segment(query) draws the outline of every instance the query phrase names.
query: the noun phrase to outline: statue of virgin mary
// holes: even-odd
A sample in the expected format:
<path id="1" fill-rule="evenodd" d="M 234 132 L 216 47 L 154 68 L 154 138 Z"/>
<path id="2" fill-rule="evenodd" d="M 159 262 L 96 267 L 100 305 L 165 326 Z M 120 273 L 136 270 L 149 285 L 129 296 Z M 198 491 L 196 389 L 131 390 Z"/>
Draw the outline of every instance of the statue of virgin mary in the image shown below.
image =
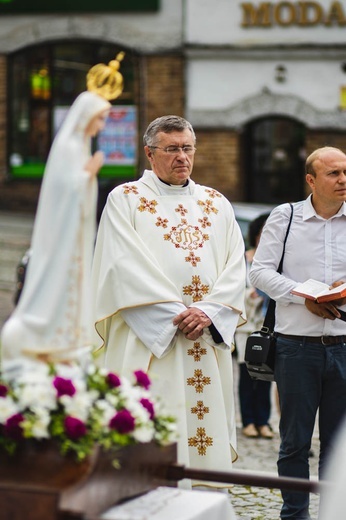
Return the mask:
<path id="1" fill-rule="evenodd" d="M 93 326 L 91 315 L 90 275 L 96 228 L 97 186 L 97 174 L 103 162 L 103 154 L 99 151 L 91 155 L 91 140 L 103 127 L 111 106 L 108 100 L 111 96 L 103 96 L 94 88 L 94 92 L 86 91 L 79 95 L 71 107 L 55 138 L 46 165 L 34 225 L 31 246 L 31 254 L 23 290 L 18 305 L 3 327 L 1 335 L 1 367 L 3 372 L 37 362 L 66 362 L 77 359 L 81 360 L 90 351 Z"/>

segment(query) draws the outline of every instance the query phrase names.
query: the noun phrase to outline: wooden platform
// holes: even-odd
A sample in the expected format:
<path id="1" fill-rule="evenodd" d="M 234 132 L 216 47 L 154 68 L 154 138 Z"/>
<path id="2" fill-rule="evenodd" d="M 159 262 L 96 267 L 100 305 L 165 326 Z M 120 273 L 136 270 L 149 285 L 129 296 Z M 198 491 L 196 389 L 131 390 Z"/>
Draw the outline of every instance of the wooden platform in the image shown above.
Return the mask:
<path id="1" fill-rule="evenodd" d="M 101 514 L 112 506 L 161 486 L 176 487 L 176 482 L 167 479 L 167 468 L 176 462 L 176 443 L 162 448 L 154 443 L 134 445 L 123 448 L 116 452 L 116 458 L 120 464 L 120 469 L 116 469 L 113 465 L 115 453 L 104 452 L 97 447 L 89 459 L 79 464 L 70 457 L 62 457 L 54 447 L 47 443 L 39 447 L 33 443 L 13 457 L 0 453 L 0 520 L 97 520 Z"/>

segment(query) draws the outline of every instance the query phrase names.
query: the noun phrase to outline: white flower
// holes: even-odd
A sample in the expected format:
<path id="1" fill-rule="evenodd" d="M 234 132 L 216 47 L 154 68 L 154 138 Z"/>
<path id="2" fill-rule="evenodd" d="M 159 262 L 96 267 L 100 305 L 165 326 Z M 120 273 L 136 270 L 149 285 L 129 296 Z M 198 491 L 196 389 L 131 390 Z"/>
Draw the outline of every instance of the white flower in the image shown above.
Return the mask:
<path id="1" fill-rule="evenodd" d="M 7 420 L 10 417 L 15 414 L 19 412 L 20 410 L 15 402 L 14 402 L 12 398 L 8 396 L 7 396 L 3 398 L 0 398 L 0 424 L 4 424 Z"/>
<path id="2" fill-rule="evenodd" d="M 136 428 L 132 434 L 135 440 L 142 443 L 149 442 L 154 438 L 155 430 L 152 422 L 147 422 L 147 423 Z"/>
<path id="3" fill-rule="evenodd" d="M 130 400 L 132 401 L 127 402 L 126 408 L 130 411 L 133 416 L 138 420 L 140 424 L 149 422 L 150 420 L 150 415 L 147 409 L 143 407 L 141 403 L 134 400 Z"/>
<path id="4" fill-rule="evenodd" d="M 28 384 L 18 389 L 17 388 L 15 393 L 18 400 L 19 405 L 22 409 L 34 407 L 38 402 L 42 408 L 46 408 L 52 410 L 56 408 L 56 392 L 50 381 L 48 385 L 44 382 L 41 383 Z"/>
<path id="5" fill-rule="evenodd" d="M 72 396 L 64 395 L 60 397 L 60 401 L 63 405 L 65 409 L 67 414 L 86 422 L 87 418 L 88 418 L 90 409 L 94 401 L 94 394 L 91 392 L 85 392 L 81 391 L 83 392 L 78 392 Z"/>
<path id="6" fill-rule="evenodd" d="M 116 412 L 115 407 L 111 405 L 112 404 L 108 402 L 108 398 L 107 400 L 103 399 L 104 400 L 99 400 L 95 405 L 96 408 L 102 412 L 101 416 L 99 420 L 100 421 L 100 425 L 104 428 L 108 427 L 110 421 L 115 414 Z"/>
<path id="7" fill-rule="evenodd" d="M 80 461 L 90 453 L 94 441 L 98 442 L 106 450 L 112 448 L 119 439 L 109 425 L 120 407 L 125 407 L 135 420 L 135 428 L 129 435 L 120 433 L 119 445 L 125 445 L 132 440 L 145 443 L 154 439 L 165 444 L 175 431 L 175 426 L 165 414 L 159 415 L 159 406 L 148 390 L 134 384 L 124 377 L 119 378 L 120 386 L 112 388 L 112 379 L 117 384 L 116 378 L 108 378 L 110 372 L 105 369 L 100 369 L 93 365 L 82 367 L 78 365 L 59 365 L 51 366 L 41 363 L 36 366 L 30 365 L 30 370 L 25 370 L 17 377 L 11 377 L 7 382 L 8 394 L 0 398 L 0 424 L 5 424 L 14 414 L 20 414 L 24 417 L 20 425 L 24 438 L 38 439 L 55 438 L 63 454 L 72 450 Z M 65 429 L 67 415 L 83 422 L 86 428 L 86 442 L 76 442 L 71 445 L 69 434 Z M 1 440 L 4 448 L 11 454 L 21 441 L 3 436 Z M 150 412 L 141 403 L 141 399 L 146 399 L 152 403 L 158 423 L 150 419 Z M 74 395 L 61 395 L 64 391 Z M 49 428 L 53 423 L 55 428 Z M 7 394 L 4 388 L 2 393 Z"/>
<path id="8" fill-rule="evenodd" d="M 105 397 L 109 404 L 115 409 L 119 402 L 119 399 L 117 395 L 111 394 L 107 394 Z"/>
<path id="9" fill-rule="evenodd" d="M 18 385 L 24 384 L 24 385 L 41 383 L 45 384 L 49 384 L 49 382 L 52 379 L 49 372 L 49 366 L 43 363 L 38 363 L 40 364 L 35 365 L 35 370 L 31 369 L 32 370 L 25 370 L 21 372 L 19 376 L 16 377 L 14 384 Z"/>
<path id="10" fill-rule="evenodd" d="M 50 422 L 50 416 L 46 409 L 35 409 L 35 418 L 31 426 L 32 436 L 39 439 L 42 438 L 49 438 L 49 433 L 48 429 Z"/>

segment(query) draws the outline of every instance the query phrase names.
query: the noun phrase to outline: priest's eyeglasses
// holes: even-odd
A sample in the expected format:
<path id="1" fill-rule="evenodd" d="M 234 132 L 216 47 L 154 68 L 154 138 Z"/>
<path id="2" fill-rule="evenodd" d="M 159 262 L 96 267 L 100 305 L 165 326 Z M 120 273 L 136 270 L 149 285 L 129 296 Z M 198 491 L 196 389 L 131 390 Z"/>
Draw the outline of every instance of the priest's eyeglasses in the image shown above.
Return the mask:
<path id="1" fill-rule="evenodd" d="M 190 145 L 178 146 L 171 145 L 171 146 L 164 147 L 154 146 L 150 146 L 150 148 L 155 149 L 159 149 L 170 155 L 178 155 L 181 151 L 187 155 L 191 155 L 195 154 L 196 148 Z"/>

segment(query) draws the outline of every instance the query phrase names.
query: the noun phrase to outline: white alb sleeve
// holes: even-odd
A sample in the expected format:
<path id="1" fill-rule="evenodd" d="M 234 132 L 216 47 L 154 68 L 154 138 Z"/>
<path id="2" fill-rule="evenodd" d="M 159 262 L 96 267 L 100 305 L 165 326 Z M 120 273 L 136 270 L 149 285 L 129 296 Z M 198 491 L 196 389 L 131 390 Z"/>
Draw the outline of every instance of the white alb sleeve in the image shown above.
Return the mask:
<path id="1" fill-rule="evenodd" d="M 204 301 L 194 302 L 191 306 L 196 307 L 203 311 L 211 320 L 213 324 L 223 339 L 223 343 L 217 344 L 213 342 L 212 337 L 209 331 L 205 331 L 203 335 L 203 339 L 217 348 L 223 349 L 232 348 L 232 345 L 235 332 L 239 319 L 239 314 L 231 308 L 219 303 Z"/>
<path id="2" fill-rule="evenodd" d="M 126 323 L 143 343 L 157 358 L 161 358 L 169 352 L 172 347 L 172 341 L 177 330 L 177 326 L 173 325 L 173 319 L 186 309 L 185 305 L 179 302 L 168 302 L 143 306 L 122 310 L 121 315 Z"/>

